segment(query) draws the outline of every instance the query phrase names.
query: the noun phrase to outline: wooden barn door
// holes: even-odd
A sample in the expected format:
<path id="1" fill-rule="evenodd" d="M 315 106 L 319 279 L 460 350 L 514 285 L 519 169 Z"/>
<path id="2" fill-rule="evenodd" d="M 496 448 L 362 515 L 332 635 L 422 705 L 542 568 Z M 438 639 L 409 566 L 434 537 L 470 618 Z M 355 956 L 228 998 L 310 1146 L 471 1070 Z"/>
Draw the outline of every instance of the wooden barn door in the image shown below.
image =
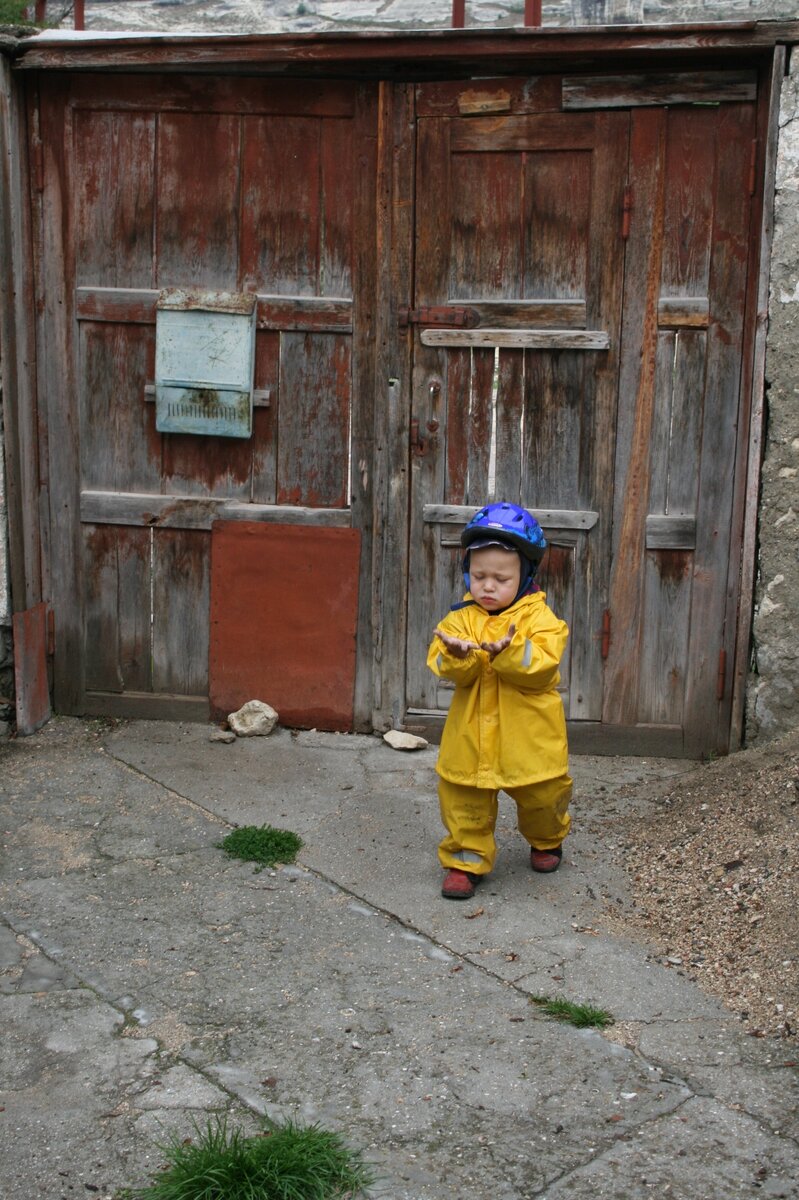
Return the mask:
<path id="1" fill-rule="evenodd" d="M 413 405 L 408 680 L 409 724 L 446 709 L 450 691 L 426 669 L 422 646 L 439 618 L 463 594 L 459 533 L 476 508 L 491 497 L 521 503 L 536 512 L 550 544 L 538 576 L 551 603 L 573 630 L 561 675 L 567 712 L 573 720 L 600 721 L 602 709 L 602 665 L 597 639 L 607 601 L 615 415 L 623 278 L 622 207 L 628 148 L 629 114 L 536 112 L 536 105 L 552 108 L 559 80 L 529 87 L 515 82 L 497 88 L 508 115 L 496 116 L 488 97 L 449 85 L 421 88 L 418 113 L 415 283 Z"/>
<path id="2" fill-rule="evenodd" d="M 752 331 L 747 305 L 750 209 L 756 162 L 754 73 L 668 77 L 564 78 L 423 86 L 418 94 L 414 303 L 406 318 L 415 327 L 411 448 L 412 481 L 407 679 L 408 725 L 437 725 L 450 694 L 425 668 L 424 649 L 437 619 L 461 593 L 459 533 L 477 506 L 492 498 L 518 501 L 536 512 L 551 544 L 539 574 L 550 603 L 570 624 L 571 636 L 563 673 L 564 702 L 575 749 L 695 755 L 728 749 L 737 607 L 748 425 L 745 382 Z"/>
<path id="3" fill-rule="evenodd" d="M 40 105 L 31 105 L 35 199 L 41 201 L 39 254 L 40 362 L 39 387 L 51 522 L 47 570 L 55 617 L 55 700 L 59 711 L 151 716 L 200 716 L 208 712 L 212 529 L 215 521 L 247 520 L 360 529 L 365 563 L 370 555 L 370 503 L 359 477 L 351 483 L 351 462 L 368 462 L 372 423 L 369 343 L 354 313 L 369 310 L 372 265 L 373 127 L 370 93 L 354 84 L 204 77 L 49 77 L 42 80 Z M 175 287 L 258 293 L 253 437 L 229 438 L 157 432 L 153 388 L 156 303 L 161 289 Z M 363 590 L 360 655 L 369 656 L 368 588 Z M 217 581 L 219 594 L 235 598 L 237 578 Z M 355 712 L 370 711 L 369 697 L 359 696 Z"/>

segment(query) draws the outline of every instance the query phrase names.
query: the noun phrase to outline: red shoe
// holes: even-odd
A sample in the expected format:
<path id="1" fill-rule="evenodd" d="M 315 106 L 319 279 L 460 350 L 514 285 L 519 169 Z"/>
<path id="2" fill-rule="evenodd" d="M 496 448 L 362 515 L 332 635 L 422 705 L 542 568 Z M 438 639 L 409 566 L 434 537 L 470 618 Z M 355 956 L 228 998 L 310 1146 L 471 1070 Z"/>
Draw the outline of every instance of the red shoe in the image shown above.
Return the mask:
<path id="1" fill-rule="evenodd" d="M 476 887 L 479 882 L 479 877 L 470 874 L 458 869 L 450 869 L 445 876 L 442 887 L 441 893 L 444 898 L 456 900 L 468 899 L 474 896 Z"/>
<path id="2" fill-rule="evenodd" d="M 531 847 L 530 856 L 530 862 L 533 870 L 540 873 L 550 873 L 555 871 L 559 868 L 562 858 L 562 848 L 559 846 L 554 848 L 546 850 L 538 849 Z"/>

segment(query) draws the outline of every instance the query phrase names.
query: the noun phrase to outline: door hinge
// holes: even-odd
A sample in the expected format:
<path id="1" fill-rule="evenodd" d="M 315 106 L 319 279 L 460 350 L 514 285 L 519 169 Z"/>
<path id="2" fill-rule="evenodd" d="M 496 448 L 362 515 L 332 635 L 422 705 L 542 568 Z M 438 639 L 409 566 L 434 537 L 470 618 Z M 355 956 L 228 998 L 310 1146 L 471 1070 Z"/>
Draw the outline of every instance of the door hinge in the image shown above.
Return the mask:
<path id="1" fill-rule="evenodd" d="M 611 614 L 609 608 L 603 611 L 602 622 L 601 645 L 601 656 L 604 662 L 608 657 L 611 641 Z"/>
<path id="2" fill-rule="evenodd" d="M 725 692 L 726 678 L 726 671 L 727 653 L 725 649 L 721 649 L 719 653 L 716 692 L 716 697 L 719 702 L 723 700 Z"/>
<path id="3" fill-rule="evenodd" d="M 422 325 L 438 327 L 475 328 L 480 324 L 480 315 L 474 308 L 466 307 L 442 306 L 425 306 L 413 309 L 406 306 L 398 309 L 398 323 L 401 328 L 406 328 L 410 325 Z"/>
<path id="4" fill-rule="evenodd" d="M 632 187 L 628 185 L 624 187 L 622 207 L 622 227 L 621 234 L 623 241 L 629 238 L 633 205 Z"/>
<path id="5" fill-rule="evenodd" d="M 758 146 L 758 139 L 753 139 L 751 146 L 751 150 L 749 172 L 749 180 L 748 184 L 749 190 L 749 195 L 753 196 L 755 192 L 757 177 L 756 173 Z"/>

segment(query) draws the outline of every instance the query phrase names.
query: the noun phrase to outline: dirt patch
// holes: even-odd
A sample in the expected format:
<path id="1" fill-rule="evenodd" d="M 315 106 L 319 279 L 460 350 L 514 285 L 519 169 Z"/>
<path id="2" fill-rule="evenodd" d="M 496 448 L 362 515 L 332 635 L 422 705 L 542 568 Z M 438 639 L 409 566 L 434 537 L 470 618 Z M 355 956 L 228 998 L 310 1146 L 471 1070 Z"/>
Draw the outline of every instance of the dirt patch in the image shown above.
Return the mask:
<path id="1" fill-rule="evenodd" d="M 780 741 L 700 766 L 650 795 L 651 807 L 634 826 L 622 832 L 616 845 L 629 879 L 634 905 L 623 921 L 660 948 L 665 963 L 689 976 L 738 1015 L 751 1035 L 799 1039 L 799 733 L 795 732 Z"/>

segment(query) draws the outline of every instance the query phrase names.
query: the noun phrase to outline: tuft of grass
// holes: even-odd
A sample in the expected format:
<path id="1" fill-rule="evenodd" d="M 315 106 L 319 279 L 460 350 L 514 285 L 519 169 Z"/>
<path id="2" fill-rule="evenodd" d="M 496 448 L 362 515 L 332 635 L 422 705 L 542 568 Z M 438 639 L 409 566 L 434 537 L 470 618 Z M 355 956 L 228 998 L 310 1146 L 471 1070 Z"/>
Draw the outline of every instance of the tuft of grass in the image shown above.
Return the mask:
<path id="1" fill-rule="evenodd" d="M 292 832 L 265 825 L 260 827 L 252 826 L 242 826 L 229 833 L 218 846 L 230 856 L 257 863 L 260 869 L 280 863 L 293 863 L 303 844 L 302 838 Z"/>
<path id="2" fill-rule="evenodd" d="M 606 1028 L 614 1023 L 614 1017 L 605 1010 L 588 1005 L 579 1004 L 560 998 L 538 997 L 530 998 L 545 1014 L 554 1018 L 571 1024 L 578 1028 Z"/>
<path id="3" fill-rule="evenodd" d="M 181 1139 L 176 1136 L 161 1149 L 168 1158 L 164 1168 L 145 1188 L 132 1189 L 135 1200 L 356 1200 L 374 1181 L 373 1172 L 359 1152 L 349 1149 L 338 1134 L 326 1131 L 317 1125 L 301 1126 L 291 1121 L 282 1124 L 267 1122 L 262 1133 L 250 1136 L 228 1129 L 225 1119 L 215 1119 L 201 1129 L 195 1125 L 195 1138 Z"/>

